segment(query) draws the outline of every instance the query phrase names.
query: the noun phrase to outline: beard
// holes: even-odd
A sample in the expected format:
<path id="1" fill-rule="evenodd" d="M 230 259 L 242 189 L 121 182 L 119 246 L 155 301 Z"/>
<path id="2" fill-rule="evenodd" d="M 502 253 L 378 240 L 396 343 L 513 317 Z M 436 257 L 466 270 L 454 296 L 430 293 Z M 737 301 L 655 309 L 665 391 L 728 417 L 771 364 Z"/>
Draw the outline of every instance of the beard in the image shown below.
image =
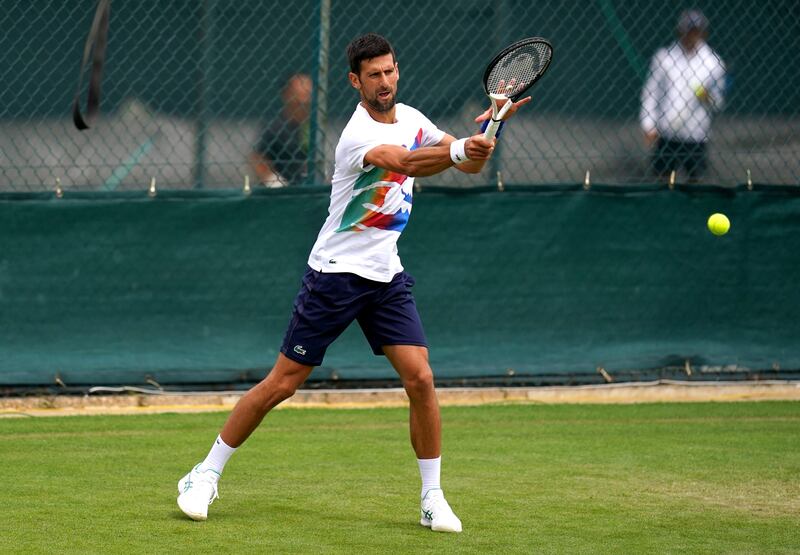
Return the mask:
<path id="1" fill-rule="evenodd" d="M 393 91 L 390 90 L 386 91 L 377 91 L 374 97 L 370 98 L 363 98 L 369 106 L 377 112 L 382 113 L 390 111 L 396 105 L 396 96 Z M 381 100 L 378 96 L 378 92 L 389 92 L 390 96 L 385 100 Z"/>

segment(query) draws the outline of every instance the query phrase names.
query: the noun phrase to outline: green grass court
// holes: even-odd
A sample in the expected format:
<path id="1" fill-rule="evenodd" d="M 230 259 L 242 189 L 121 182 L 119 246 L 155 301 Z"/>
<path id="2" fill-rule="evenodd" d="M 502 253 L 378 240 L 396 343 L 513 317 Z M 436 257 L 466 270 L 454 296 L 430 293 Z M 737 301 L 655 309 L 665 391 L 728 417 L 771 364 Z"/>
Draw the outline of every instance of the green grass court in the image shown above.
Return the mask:
<path id="1" fill-rule="evenodd" d="M 4 499 L 0 507 L 0 553 L 723 553 L 800 553 L 800 403 L 794 402 L 613 405 L 501 405 L 444 409 L 443 485 L 453 507 L 465 525 L 461 535 L 436 534 L 418 525 L 418 472 L 407 437 L 407 412 L 403 409 L 342 410 L 338 409 L 281 410 L 273 413 L 228 465 L 208 522 L 196 523 L 184 518 L 175 505 L 177 480 L 204 455 L 227 414 L 0 419 L 0 459 Z"/>

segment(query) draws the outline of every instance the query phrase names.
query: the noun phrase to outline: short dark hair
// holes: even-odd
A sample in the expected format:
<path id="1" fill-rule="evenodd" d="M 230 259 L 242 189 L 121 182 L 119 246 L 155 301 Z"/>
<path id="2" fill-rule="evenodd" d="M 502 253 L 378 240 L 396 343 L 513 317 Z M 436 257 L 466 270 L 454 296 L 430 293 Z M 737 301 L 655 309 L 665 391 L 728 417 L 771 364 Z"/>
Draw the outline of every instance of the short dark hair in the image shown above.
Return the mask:
<path id="1" fill-rule="evenodd" d="M 679 17 L 676 29 L 679 34 L 684 35 L 690 31 L 695 29 L 702 32 L 706 32 L 708 28 L 708 20 L 704 14 L 698 9 L 690 9 L 682 12 Z"/>
<path id="2" fill-rule="evenodd" d="M 394 62 L 396 62 L 395 52 L 389 41 L 382 36 L 374 33 L 369 33 L 352 40 L 346 49 L 351 72 L 358 74 L 360 71 L 361 61 L 370 59 L 387 54 L 391 54 Z"/>

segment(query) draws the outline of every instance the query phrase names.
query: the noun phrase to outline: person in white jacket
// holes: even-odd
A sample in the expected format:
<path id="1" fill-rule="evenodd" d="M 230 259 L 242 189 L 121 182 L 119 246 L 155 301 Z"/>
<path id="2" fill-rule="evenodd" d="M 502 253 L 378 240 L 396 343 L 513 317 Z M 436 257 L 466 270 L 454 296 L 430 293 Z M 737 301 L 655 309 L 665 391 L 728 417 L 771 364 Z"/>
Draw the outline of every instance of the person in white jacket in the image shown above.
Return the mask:
<path id="1" fill-rule="evenodd" d="M 670 46 L 659 49 L 651 60 L 649 74 L 642 91 L 640 121 L 647 146 L 653 149 L 652 168 L 658 177 L 667 178 L 673 171 L 684 170 L 690 183 L 699 181 L 707 168 L 707 144 L 710 134 L 712 116 L 724 106 L 726 70 L 723 61 L 706 42 L 708 31 L 708 20 L 701 11 L 694 9 L 685 11 L 680 15 L 677 26 L 678 40 Z"/>

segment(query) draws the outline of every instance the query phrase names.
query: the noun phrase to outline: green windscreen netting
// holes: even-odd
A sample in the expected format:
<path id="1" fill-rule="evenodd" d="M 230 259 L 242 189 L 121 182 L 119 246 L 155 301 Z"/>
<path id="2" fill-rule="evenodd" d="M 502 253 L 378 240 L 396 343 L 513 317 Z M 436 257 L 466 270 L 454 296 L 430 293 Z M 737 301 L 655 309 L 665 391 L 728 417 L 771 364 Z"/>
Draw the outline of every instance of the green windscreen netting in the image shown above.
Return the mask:
<path id="1" fill-rule="evenodd" d="M 695 377 L 800 369 L 798 317 L 800 264 L 797 252 L 800 200 L 795 188 L 726 191 L 695 188 L 672 191 L 653 187 L 632 189 L 478 191 L 467 193 L 424 191 L 416 195 L 413 216 L 398 246 L 405 267 L 417 280 L 414 292 L 431 346 L 431 362 L 439 379 L 552 376 L 553 381 L 569 381 L 571 376 L 599 376 L 598 367 L 613 375 L 667 367 L 692 368 Z M 54 199 L 50 195 L 0 203 L 0 384 L 105 384 L 246 382 L 261 378 L 276 358 L 310 249 L 327 208 L 326 190 L 287 190 L 244 196 L 239 193 L 161 193 L 154 199 L 143 193 Z M 332 348 L 311 380 L 392 378 L 395 374 L 383 357 L 375 357 L 355 324 Z M 733 225 L 725 237 L 713 237 L 704 226 L 707 216 L 716 210 L 728 214 Z"/>

